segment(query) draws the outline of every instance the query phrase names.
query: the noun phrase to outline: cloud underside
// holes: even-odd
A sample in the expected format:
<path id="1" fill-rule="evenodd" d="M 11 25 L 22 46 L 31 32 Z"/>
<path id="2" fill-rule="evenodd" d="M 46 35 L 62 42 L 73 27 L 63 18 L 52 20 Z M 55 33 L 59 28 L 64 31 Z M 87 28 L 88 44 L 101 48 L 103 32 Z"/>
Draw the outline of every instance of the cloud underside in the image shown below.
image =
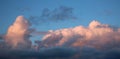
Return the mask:
<path id="1" fill-rule="evenodd" d="M 30 25 L 28 21 L 22 16 L 18 16 L 16 20 L 8 29 L 8 30 L 7 34 L 3 37 L 1 36 L 1 40 L 3 38 L 3 41 L 0 41 L 0 59 L 36 59 L 120 59 L 120 44 L 119 46 L 120 40 L 120 28 L 115 27 L 117 28 L 111 26 L 107 24 L 101 24 L 100 22 L 96 21 L 95 20 L 90 23 L 87 27 L 81 26 L 77 26 L 73 28 L 68 28 L 56 30 L 54 31 L 52 30 L 44 32 L 38 32 L 34 30 L 30 29 Z M 37 33 L 37 35 L 45 34 L 44 35 L 42 39 L 42 40 L 33 41 L 37 44 L 35 45 L 36 46 L 32 45 L 30 38 L 32 33 Z"/>

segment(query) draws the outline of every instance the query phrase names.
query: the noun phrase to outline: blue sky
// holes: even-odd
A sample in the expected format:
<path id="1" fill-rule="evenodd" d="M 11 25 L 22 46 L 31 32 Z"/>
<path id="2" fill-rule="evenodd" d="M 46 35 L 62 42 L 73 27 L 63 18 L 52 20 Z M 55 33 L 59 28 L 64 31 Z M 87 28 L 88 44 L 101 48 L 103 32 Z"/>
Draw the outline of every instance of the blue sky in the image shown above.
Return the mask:
<path id="1" fill-rule="evenodd" d="M 97 20 L 101 22 L 102 23 L 109 24 L 111 25 L 120 27 L 120 0 L 0 0 L 0 34 L 2 34 L 6 33 L 8 27 L 13 23 L 17 16 L 22 15 L 29 20 L 30 15 L 31 16 L 40 17 L 42 12 L 44 8 L 47 8 L 52 11 L 53 10 L 56 8 L 59 8 L 61 6 L 70 7 L 68 8 L 73 8 L 73 12 L 72 14 L 77 18 L 75 19 L 67 19 L 59 21 L 56 22 L 56 21 L 49 19 L 48 18 L 46 23 L 46 21 L 41 21 L 44 19 L 38 19 L 38 21 L 42 22 L 37 25 L 34 25 L 34 23 L 33 23 L 33 27 L 40 31 L 54 30 L 62 28 L 67 28 L 76 26 L 81 25 L 87 26 L 92 20 Z"/>

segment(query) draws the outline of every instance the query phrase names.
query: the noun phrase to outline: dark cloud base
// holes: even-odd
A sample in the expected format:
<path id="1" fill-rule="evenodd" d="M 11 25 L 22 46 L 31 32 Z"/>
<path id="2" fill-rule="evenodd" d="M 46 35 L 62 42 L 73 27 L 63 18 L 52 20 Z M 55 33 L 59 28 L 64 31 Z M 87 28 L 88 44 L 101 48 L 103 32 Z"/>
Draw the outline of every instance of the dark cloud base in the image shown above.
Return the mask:
<path id="1" fill-rule="evenodd" d="M 41 48 L 41 49 L 40 51 L 30 50 L 5 50 L 7 49 L 3 50 L 5 49 L 2 50 L 1 48 L 0 53 L 0 59 L 120 59 L 120 50 L 118 48 L 104 51 L 100 50 L 95 50 L 97 49 L 87 47 L 77 48 L 73 48 L 59 47 L 55 47 L 51 48 Z"/>

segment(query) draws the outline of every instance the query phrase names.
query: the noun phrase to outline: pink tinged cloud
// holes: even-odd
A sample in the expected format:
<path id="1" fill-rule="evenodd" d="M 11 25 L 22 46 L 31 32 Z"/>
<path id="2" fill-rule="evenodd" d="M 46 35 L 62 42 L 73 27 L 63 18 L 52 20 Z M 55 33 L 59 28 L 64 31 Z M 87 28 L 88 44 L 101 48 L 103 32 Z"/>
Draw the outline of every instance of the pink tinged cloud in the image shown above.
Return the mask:
<path id="1" fill-rule="evenodd" d="M 96 21 L 92 21 L 89 25 L 88 27 L 81 26 L 73 27 L 75 28 L 70 28 L 62 29 L 54 31 L 48 31 L 51 33 L 49 33 L 44 36 L 42 41 L 43 41 L 42 43 L 43 45 L 48 47 L 51 46 L 60 46 L 75 47 L 80 47 L 87 46 L 100 49 L 107 49 L 111 48 L 120 47 L 119 45 L 120 41 L 120 36 L 119 38 L 120 32 L 120 28 L 116 29 L 118 30 L 113 30 L 115 29 L 106 24 L 101 24 L 100 22 Z"/>
<path id="2" fill-rule="evenodd" d="M 44 31 L 37 31 L 34 29 L 30 29 L 30 25 L 28 21 L 22 16 L 18 16 L 16 19 L 16 21 L 9 27 L 6 35 L 0 35 L 0 37 L 1 41 L 5 41 L 5 43 L 0 41 L 0 48 L 2 48 L 4 49 L 0 49 L 1 53 L 0 54 L 0 58 L 5 59 L 7 55 L 7 59 L 14 59 L 12 58 L 20 59 L 27 58 L 32 59 L 30 58 L 45 59 L 57 59 L 55 58 L 62 59 L 60 58 L 65 59 L 120 59 L 120 44 L 119 46 L 120 40 L 120 28 L 118 28 L 110 27 L 109 25 L 100 23 L 101 22 L 95 21 L 90 22 L 89 26 L 87 27 L 81 26 L 77 26 L 73 28 L 69 28 L 61 29 L 53 31 L 54 30 Z M 30 39 L 29 41 L 30 35 L 30 34 L 35 35 L 44 35 L 42 39 L 43 40 L 38 40 L 34 42 L 38 44 L 38 45 L 33 46 L 31 43 Z M 7 48 L 11 48 L 13 48 L 13 50 Z M 19 49 L 24 49 L 20 51 Z M 7 47 L 6 46 L 4 47 L 7 43 Z M 1 46 L 2 45 L 3 45 L 2 47 Z M 14 50 L 15 49 L 17 50 Z M 28 50 L 25 50 L 26 49 Z M 32 50 L 29 50 L 30 49 Z"/>
<path id="3" fill-rule="evenodd" d="M 120 44 L 120 39 L 119 34 L 120 36 L 120 28 L 116 28 L 118 29 L 116 30 L 112 27 L 110 27 L 110 26 L 106 24 L 101 24 L 100 22 L 93 20 L 95 21 L 90 22 L 89 26 L 87 27 L 81 26 L 77 26 L 73 28 L 69 28 L 61 29 L 53 31 L 54 30 L 44 31 L 37 31 L 34 29 L 30 29 L 30 25 L 28 21 L 22 16 L 18 16 L 13 24 L 9 27 L 6 35 L 5 36 L 5 41 L 9 47 L 14 48 L 31 48 L 32 45 L 30 39 L 29 41 L 30 35 L 30 34 L 35 35 L 44 35 L 42 39 L 43 40 L 41 40 L 37 42 L 38 46 L 38 50 L 39 49 L 43 47 L 53 47 L 57 46 L 74 47 L 82 47 L 86 46 L 94 48 L 103 49 L 113 48 L 116 47 L 120 47 L 119 42 Z"/>
<path id="4" fill-rule="evenodd" d="M 22 16 L 18 16 L 15 21 L 8 29 L 7 33 L 5 37 L 5 41 L 9 47 L 14 48 L 29 48 L 31 45 L 31 41 L 29 39 L 29 33 L 30 35 L 29 29 L 30 25 L 28 21 Z"/>

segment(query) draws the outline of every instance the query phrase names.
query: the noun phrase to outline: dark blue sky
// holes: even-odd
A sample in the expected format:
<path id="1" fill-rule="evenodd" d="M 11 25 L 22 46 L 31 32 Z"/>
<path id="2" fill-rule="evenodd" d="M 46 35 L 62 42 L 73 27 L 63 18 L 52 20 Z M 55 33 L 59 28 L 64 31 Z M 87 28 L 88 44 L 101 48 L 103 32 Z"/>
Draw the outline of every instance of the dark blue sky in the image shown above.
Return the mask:
<path id="1" fill-rule="evenodd" d="M 34 25 L 36 21 L 33 23 L 33 27 L 34 27 L 41 31 L 53 30 L 63 28 L 67 28 L 76 26 L 81 25 L 87 26 L 92 20 L 97 20 L 101 22 L 102 23 L 110 24 L 111 25 L 116 26 L 120 26 L 120 0 L 0 0 L 0 34 L 6 33 L 7 28 L 13 23 L 17 16 L 22 15 L 29 20 L 29 17 L 34 16 L 40 23 L 36 24 L 39 25 L 39 26 Z M 48 18 L 47 17 L 47 21 L 42 21 L 44 20 L 40 18 L 40 17 L 42 13 L 44 8 L 46 8 L 52 11 L 53 11 L 57 8 L 58 10 L 60 6 L 64 6 L 70 8 L 72 8 L 72 13 L 73 11 L 72 15 L 75 16 L 75 19 L 64 18 L 66 19 L 64 20 L 60 19 L 60 21 L 52 20 Z"/>

